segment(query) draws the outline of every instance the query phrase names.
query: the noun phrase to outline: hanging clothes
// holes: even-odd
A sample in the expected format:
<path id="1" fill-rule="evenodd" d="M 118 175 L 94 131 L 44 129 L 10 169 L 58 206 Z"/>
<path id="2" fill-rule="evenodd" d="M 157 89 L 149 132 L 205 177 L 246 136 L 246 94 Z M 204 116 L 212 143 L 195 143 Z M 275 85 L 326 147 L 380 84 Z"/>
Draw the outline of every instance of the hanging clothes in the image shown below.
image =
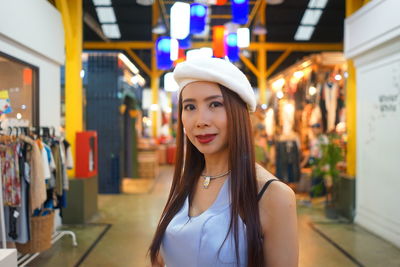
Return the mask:
<path id="1" fill-rule="evenodd" d="M 19 138 L 30 145 L 31 145 L 32 149 L 27 154 L 31 169 L 30 178 L 30 200 L 31 210 L 40 209 L 42 205 L 46 200 L 46 192 L 45 177 L 43 165 L 43 159 L 41 154 L 41 150 L 39 148 L 37 143 L 29 137 L 25 136 L 20 136 Z"/>
<path id="2" fill-rule="evenodd" d="M 275 156 L 276 168 L 276 176 L 284 181 L 289 183 L 298 182 L 300 175 L 300 140 L 298 134 L 293 131 L 285 135 L 281 135 L 278 140 L 276 144 L 276 152 Z"/>
<path id="3" fill-rule="evenodd" d="M 329 132 L 335 130 L 336 120 L 339 91 L 339 87 L 336 83 L 328 82 L 327 82 L 324 87 L 324 94 L 325 106 L 327 113 L 327 131 Z"/>
<path id="4" fill-rule="evenodd" d="M 0 145 L 1 171 L 3 190 L 3 195 L 4 205 L 15 207 L 21 206 L 21 184 L 19 174 L 19 170 L 18 163 L 19 165 L 18 156 L 19 143 L 10 143 L 12 144 Z"/>

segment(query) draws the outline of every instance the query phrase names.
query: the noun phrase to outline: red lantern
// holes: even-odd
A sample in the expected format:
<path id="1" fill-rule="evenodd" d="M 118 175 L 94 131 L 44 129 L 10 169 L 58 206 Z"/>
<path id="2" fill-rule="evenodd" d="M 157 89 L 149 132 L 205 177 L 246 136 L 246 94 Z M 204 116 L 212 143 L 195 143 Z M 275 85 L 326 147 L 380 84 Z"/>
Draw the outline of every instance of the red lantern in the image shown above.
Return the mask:
<path id="1" fill-rule="evenodd" d="M 214 54 L 214 57 L 222 58 L 225 57 L 226 53 L 225 48 L 225 41 L 224 43 L 225 37 L 225 27 L 223 26 L 213 26 L 213 42 L 212 46 Z"/>
<path id="2" fill-rule="evenodd" d="M 217 0 L 216 3 L 216 5 L 223 5 L 228 1 L 226 0 Z"/>

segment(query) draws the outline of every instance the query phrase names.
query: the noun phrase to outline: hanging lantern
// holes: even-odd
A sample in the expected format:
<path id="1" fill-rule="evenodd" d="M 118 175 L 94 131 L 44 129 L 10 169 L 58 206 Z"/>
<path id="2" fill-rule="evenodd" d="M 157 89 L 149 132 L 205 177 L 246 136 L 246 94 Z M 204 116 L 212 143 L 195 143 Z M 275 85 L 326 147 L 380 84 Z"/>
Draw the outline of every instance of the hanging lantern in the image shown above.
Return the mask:
<path id="1" fill-rule="evenodd" d="M 204 5 L 199 3 L 194 3 L 190 5 L 190 33 L 192 34 L 196 34 L 201 33 L 205 30 L 207 11 L 207 6 Z"/>
<path id="2" fill-rule="evenodd" d="M 189 35 L 184 39 L 178 40 L 179 42 L 179 47 L 183 49 L 187 49 L 191 47 L 191 35 Z"/>
<path id="3" fill-rule="evenodd" d="M 248 28 L 239 28 L 237 31 L 237 39 L 238 39 L 237 43 L 238 47 L 243 48 L 248 47 L 250 44 L 250 32 Z"/>
<path id="4" fill-rule="evenodd" d="M 161 70 L 167 70 L 171 68 L 173 63 L 170 58 L 171 50 L 171 38 L 167 37 L 159 37 L 156 42 L 156 50 L 157 68 Z"/>
<path id="5" fill-rule="evenodd" d="M 235 33 L 231 33 L 226 36 L 226 47 L 227 55 L 229 59 L 231 62 L 235 62 L 239 60 L 239 48 L 237 45 L 237 34 Z"/>
<path id="6" fill-rule="evenodd" d="M 179 56 L 179 44 L 178 40 L 171 38 L 170 49 L 170 60 L 173 61 L 177 60 Z"/>
<path id="7" fill-rule="evenodd" d="M 222 58 L 226 56 L 225 45 L 225 27 L 223 26 L 213 26 L 213 42 L 212 46 L 214 53 L 214 57 Z"/>
<path id="8" fill-rule="evenodd" d="M 207 3 L 209 5 L 217 5 L 221 6 L 219 5 L 224 5 L 227 1 L 228 0 L 208 0 Z"/>
<path id="9" fill-rule="evenodd" d="M 232 20 L 234 23 L 241 24 L 246 24 L 248 20 L 249 6 L 249 0 L 232 0 Z"/>
<path id="10" fill-rule="evenodd" d="M 171 31 L 170 29 L 171 37 L 172 38 L 174 38 L 180 40 L 184 39 L 189 35 L 190 31 L 190 4 L 185 3 L 181 2 L 175 2 L 171 8 L 170 13 L 170 23 Z"/>

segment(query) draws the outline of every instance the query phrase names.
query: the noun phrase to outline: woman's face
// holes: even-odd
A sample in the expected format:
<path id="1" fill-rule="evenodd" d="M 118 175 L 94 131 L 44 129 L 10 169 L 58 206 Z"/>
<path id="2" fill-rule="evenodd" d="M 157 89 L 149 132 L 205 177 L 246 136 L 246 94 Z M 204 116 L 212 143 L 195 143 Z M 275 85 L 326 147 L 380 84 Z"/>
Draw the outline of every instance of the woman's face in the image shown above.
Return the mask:
<path id="1" fill-rule="evenodd" d="M 182 122 L 187 136 L 194 146 L 202 153 L 207 155 L 226 153 L 228 149 L 227 142 L 227 116 L 223 97 L 220 88 L 216 83 L 199 81 L 188 84 L 182 91 L 181 99 L 183 108 L 182 113 Z"/>

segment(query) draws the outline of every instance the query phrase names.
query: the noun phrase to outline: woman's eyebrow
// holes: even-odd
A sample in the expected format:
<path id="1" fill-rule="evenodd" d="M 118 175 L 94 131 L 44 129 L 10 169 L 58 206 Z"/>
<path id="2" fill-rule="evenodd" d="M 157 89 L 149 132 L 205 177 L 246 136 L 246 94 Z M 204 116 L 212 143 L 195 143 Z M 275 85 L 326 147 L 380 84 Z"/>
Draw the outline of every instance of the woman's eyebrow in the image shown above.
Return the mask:
<path id="1" fill-rule="evenodd" d="M 212 100 L 218 98 L 223 98 L 223 96 L 221 95 L 211 95 L 213 96 L 209 96 L 204 99 L 206 101 Z M 184 99 L 182 102 L 182 103 L 191 102 L 196 102 L 196 99 L 192 98 L 186 98 L 188 99 Z"/>

